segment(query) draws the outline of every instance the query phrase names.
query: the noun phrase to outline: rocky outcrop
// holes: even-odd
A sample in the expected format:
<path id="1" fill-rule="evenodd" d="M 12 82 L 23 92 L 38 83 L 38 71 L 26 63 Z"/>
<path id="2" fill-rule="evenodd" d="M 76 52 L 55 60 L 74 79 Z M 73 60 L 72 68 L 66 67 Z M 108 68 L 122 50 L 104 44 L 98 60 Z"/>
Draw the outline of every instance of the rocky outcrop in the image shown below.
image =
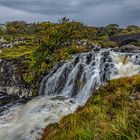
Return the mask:
<path id="1" fill-rule="evenodd" d="M 86 40 L 77 40 L 74 42 L 78 47 L 83 48 L 85 48 L 93 50 L 100 50 L 102 47 L 99 45 L 94 43 L 94 42 Z"/>
<path id="2" fill-rule="evenodd" d="M 110 40 L 116 42 L 120 45 L 124 45 L 134 41 L 136 41 L 140 40 L 140 33 L 133 33 L 131 34 L 124 34 L 120 35 L 112 36 L 109 38 Z"/>
<path id="3" fill-rule="evenodd" d="M 9 48 L 11 48 L 15 46 L 26 42 L 23 41 L 17 41 L 9 43 L 7 42 L 1 42 L 1 39 L 0 42 L 0 49 Z"/>
<path id="4" fill-rule="evenodd" d="M 2 50 L 6 48 L 11 48 L 20 44 L 24 44 L 26 42 L 23 40 L 16 41 L 10 42 L 6 41 L 2 36 L 0 39 L 0 53 L 2 53 Z"/>
<path id="5" fill-rule="evenodd" d="M 140 47 L 132 45 L 124 45 L 124 46 L 113 48 L 113 50 L 119 52 L 117 51 L 121 52 L 134 53 L 140 53 Z"/>
<path id="6" fill-rule="evenodd" d="M 21 74 L 20 68 L 20 64 L 19 60 L 12 60 L 0 59 L 0 92 L 3 92 L 11 95 L 11 94 L 22 96 L 28 96 L 32 95 L 31 90 L 31 89 L 30 85 L 26 84 Z"/>

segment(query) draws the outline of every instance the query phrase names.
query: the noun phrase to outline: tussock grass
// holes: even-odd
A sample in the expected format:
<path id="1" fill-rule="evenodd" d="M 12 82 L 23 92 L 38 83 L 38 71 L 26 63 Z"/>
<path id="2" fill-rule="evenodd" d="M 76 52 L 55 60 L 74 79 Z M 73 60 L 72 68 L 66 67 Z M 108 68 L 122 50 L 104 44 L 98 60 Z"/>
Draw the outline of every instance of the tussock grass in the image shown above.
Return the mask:
<path id="1" fill-rule="evenodd" d="M 90 98 L 85 107 L 81 108 L 75 113 L 63 118 L 58 124 L 53 124 L 46 128 L 44 135 L 42 140 L 140 140 L 140 101 L 138 101 L 130 99 L 130 95 L 134 87 L 140 88 L 140 75 L 138 75 L 131 78 L 124 78 L 111 81 L 107 82 L 107 84 L 94 93 L 92 97 Z"/>

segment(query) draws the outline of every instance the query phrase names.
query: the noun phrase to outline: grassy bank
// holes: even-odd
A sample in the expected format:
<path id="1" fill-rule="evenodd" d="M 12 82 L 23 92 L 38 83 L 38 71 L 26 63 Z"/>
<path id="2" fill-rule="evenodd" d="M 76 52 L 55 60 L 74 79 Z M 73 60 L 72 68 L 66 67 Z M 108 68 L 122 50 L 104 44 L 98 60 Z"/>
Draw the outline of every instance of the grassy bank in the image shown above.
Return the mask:
<path id="1" fill-rule="evenodd" d="M 31 54 L 36 47 L 32 46 L 34 47 L 26 46 L 16 46 L 18 47 L 8 48 L 3 49 L 3 51 L 0 55 L 0 59 L 9 59 L 10 60 L 18 58 L 25 56 L 27 56 Z"/>
<path id="2" fill-rule="evenodd" d="M 140 140 L 140 101 L 131 99 L 130 96 L 131 93 L 134 88 L 140 89 L 140 75 L 138 75 L 131 78 L 124 78 L 111 81 L 110 81 L 104 86 L 94 93 L 93 95 L 88 102 L 85 107 L 81 108 L 75 113 L 66 117 L 65 117 L 57 124 L 53 124 L 46 128 L 43 139 L 41 140 Z"/>

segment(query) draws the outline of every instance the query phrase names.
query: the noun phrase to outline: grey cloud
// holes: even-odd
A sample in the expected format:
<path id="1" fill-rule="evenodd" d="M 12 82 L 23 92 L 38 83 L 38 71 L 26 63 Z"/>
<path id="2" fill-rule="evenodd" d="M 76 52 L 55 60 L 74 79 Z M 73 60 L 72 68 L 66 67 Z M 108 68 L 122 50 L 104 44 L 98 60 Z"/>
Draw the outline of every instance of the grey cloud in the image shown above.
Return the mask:
<path id="1" fill-rule="evenodd" d="M 49 14 L 56 15 L 60 15 L 67 14 L 78 13 L 82 10 L 84 10 L 90 7 L 94 7 L 93 8 L 99 5 L 114 3 L 117 4 L 121 1 L 113 2 L 113 0 L 62 0 L 58 2 L 58 0 L 0 0 L 0 5 L 5 6 L 11 8 L 23 10 L 30 12 L 34 12 L 37 13 L 51 15 Z"/>
<path id="2" fill-rule="evenodd" d="M 69 7 L 69 5 L 65 3 L 60 3 L 56 4 L 58 3 L 54 1 L 50 2 L 52 1 L 47 1 L 41 0 L 43 1 L 32 0 L 28 1 L 24 0 L 20 1 L 14 0 L 10 0 L 4 1 L 6 0 L 0 0 L 0 5 L 11 8 L 15 9 L 19 9 L 24 11 L 36 13 L 42 14 L 53 15 L 60 15 L 66 13 L 66 14 L 69 13 L 74 13 L 76 12 L 74 8 L 73 10 L 73 7 Z"/>
<path id="3" fill-rule="evenodd" d="M 20 16 L 16 14 L 17 15 L 16 19 L 21 18 L 25 19 L 26 15 L 30 16 L 32 18 L 26 19 L 30 21 L 37 18 L 37 19 L 42 20 L 46 19 L 45 17 L 47 17 L 47 19 L 55 20 L 55 21 L 59 18 L 65 16 L 67 16 L 71 18 L 71 19 L 78 20 L 82 21 L 88 24 L 93 24 L 97 26 L 105 25 L 111 23 L 117 23 L 123 26 L 130 24 L 128 23 L 130 22 L 134 24 L 140 24 L 140 20 L 139 16 L 140 10 L 140 0 L 89 0 L 38 0 L 0 0 L 0 6 L 6 7 L 14 11 L 17 10 L 17 13 L 20 13 L 21 17 Z M 22 11 L 22 14 L 19 12 Z M 15 12 L 13 12 L 14 16 Z"/>

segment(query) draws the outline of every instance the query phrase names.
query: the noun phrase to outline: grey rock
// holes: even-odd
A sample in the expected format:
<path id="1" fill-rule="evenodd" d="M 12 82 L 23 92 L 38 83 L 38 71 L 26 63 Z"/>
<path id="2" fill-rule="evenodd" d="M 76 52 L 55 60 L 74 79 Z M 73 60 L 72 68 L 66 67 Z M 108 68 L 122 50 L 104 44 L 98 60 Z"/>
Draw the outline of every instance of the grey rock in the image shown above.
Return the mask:
<path id="1" fill-rule="evenodd" d="M 101 48 L 101 46 L 97 44 L 94 43 L 94 42 L 86 40 L 76 40 L 75 43 L 79 48 L 84 48 L 92 50 L 99 51 Z"/>
<path id="2" fill-rule="evenodd" d="M 130 95 L 130 99 L 136 100 L 140 100 L 140 89 L 138 89 L 135 87 Z"/>
<path id="3" fill-rule="evenodd" d="M 133 53 L 140 53 L 140 47 L 129 44 L 130 45 L 126 45 L 119 47 L 117 47 L 112 50 L 122 52 Z"/>
<path id="4" fill-rule="evenodd" d="M 31 96 L 32 94 L 31 90 L 31 86 L 26 83 L 24 82 L 26 81 L 24 81 L 19 69 L 20 63 L 18 60 L 12 60 L 0 59 L 0 92 L 4 92 L 11 95 L 11 94 L 21 96 Z"/>

